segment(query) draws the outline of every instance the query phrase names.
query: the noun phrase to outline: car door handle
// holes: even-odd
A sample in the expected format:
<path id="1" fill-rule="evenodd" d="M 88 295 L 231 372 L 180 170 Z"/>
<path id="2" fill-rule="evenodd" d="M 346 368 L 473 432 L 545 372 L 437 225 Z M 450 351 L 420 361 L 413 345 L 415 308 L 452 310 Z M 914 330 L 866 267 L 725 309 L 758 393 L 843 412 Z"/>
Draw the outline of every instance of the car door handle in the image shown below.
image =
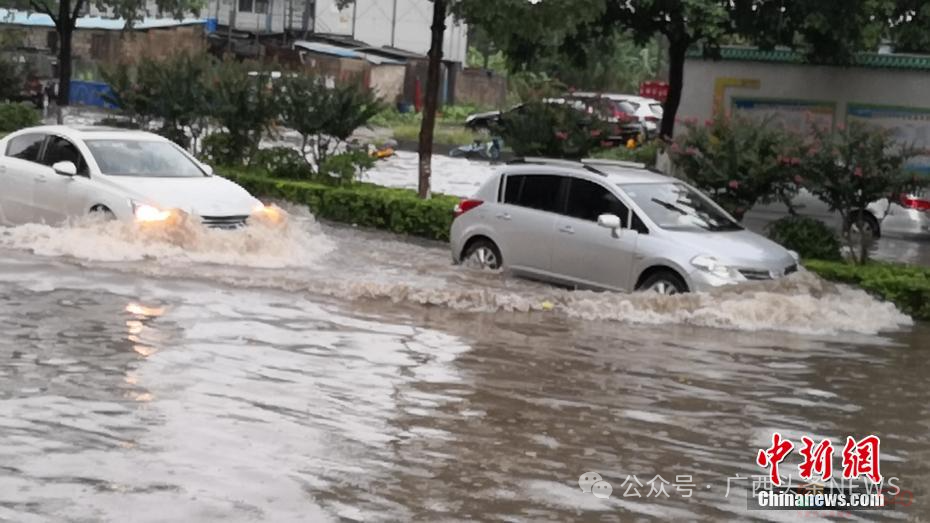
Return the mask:
<path id="1" fill-rule="evenodd" d="M 40 176 L 35 179 L 36 183 L 45 183 L 47 182 L 47 178 L 43 176 Z"/>
<path id="2" fill-rule="evenodd" d="M 559 232 L 565 233 L 568 234 L 574 234 L 574 231 L 575 232 L 573 227 L 569 225 L 567 225 L 559 228 Z"/>
<path id="3" fill-rule="evenodd" d="M 513 218 L 512 217 L 509 213 L 502 213 L 496 215 L 497 218 L 502 220 L 509 221 Z"/>

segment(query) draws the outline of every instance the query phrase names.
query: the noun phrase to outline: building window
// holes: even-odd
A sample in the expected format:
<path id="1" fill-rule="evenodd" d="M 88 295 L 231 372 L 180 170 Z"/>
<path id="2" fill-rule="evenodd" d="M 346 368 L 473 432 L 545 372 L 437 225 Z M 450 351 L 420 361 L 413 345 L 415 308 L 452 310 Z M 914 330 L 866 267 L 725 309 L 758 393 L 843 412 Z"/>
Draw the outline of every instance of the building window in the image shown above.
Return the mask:
<path id="1" fill-rule="evenodd" d="M 266 14 L 268 11 L 269 0 L 238 0 L 238 11 L 243 12 L 261 14 Z"/>

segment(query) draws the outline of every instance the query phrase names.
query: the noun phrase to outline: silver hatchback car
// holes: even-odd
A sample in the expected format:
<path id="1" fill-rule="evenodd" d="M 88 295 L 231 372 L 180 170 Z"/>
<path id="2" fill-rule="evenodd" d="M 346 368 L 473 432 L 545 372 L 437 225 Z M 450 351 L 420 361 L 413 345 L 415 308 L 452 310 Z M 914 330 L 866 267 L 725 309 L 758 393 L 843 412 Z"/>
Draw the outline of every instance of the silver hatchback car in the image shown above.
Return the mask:
<path id="1" fill-rule="evenodd" d="M 507 268 L 515 274 L 570 287 L 628 292 L 638 290 L 670 294 L 699 291 L 746 281 L 778 279 L 799 270 L 798 255 L 761 236 L 747 230 L 706 196 L 681 180 L 654 173 L 637 164 L 591 160 L 579 162 L 530 158 L 511 163 L 487 180 L 474 197 L 459 202 L 451 230 L 452 257 L 456 263 L 469 262 L 488 269 Z"/>

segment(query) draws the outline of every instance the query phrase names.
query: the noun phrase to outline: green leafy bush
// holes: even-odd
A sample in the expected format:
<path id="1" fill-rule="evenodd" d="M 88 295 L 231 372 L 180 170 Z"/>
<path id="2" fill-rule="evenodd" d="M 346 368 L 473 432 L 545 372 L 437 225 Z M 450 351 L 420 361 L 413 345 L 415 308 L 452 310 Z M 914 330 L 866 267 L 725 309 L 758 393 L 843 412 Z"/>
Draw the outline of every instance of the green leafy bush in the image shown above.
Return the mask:
<path id="1" fill-rule="evenodd" d="M 769 238 L 787 248 L 795 251 L 804 259 L 841 260 L 841 244 L 834 231 L 821 221 L 812 218 L 799 216 L 787 216 L 769 224 L 766 228 L 766 232 Z"/>
<path id="2" fill-rule="evenodd" d="M 327 87 L 322 78 L 300 75 L 291 75 L 283 79 L 283 95 L 280 99 L 282 120 L 286 126 L 298 132 L 302 137 L 301 152 L 311 167 L 319 169 L 327 164 L 328 157 L 335 153 L 340 143 L 344 143 L 356 129 L 367 124 L 373 117 L 382 111 L 383 107 L 372 91 L 358 84 L 350 84 Z"/>
<path id="3" fill-rule="evenodd" d="M 231 161 L 223 163 L 249 163 L 258 151 L 262 137 L 272 132 L 274 126 L 280 117 L 281 107 L 280 86 L 273 80 L 270 72 L 262 70 L 255 71 L 247 65 L 228 60 L 216 65 L 208 76 L 209 93 L 208 98 L 209 106 L 208 115 L 227 132 L 230 146 Z"/>
<path id="4" fill-rule="evenodd" d="M 0 104 L 0 132 L 5 133 L 12 132 L 27 127 L 38 125 L 41 121 L 40 116 L 38 111 L 32 107 L 24 104 L 4 102 Z"/>
<path id="5" fill-rule="evenodd" d="M 828 280 L 857 286 L 878 297 L 894 303 L 901 311 L 918 320 L 930 321 L 930 268 L 873 262 L 863 265 L 856 265 L 840 262 L 820 261 L 805 261 L 805 267 Z"/>
<path id="6" fill-rule="evenodd" d="M 541 102 L 532 102 L 524 105 L 519 111 L 513 111 L 505 115 L 492 131 L 501 136 L 506 144 L 519 156 L 541 156 L 559 158 L 578 159 L 588 157 L 610 133 L 609 125 L 583 112 L 564 105 L 549 104 Z"/>
<path id="7" fill-rule="evenodd" d="M 790 206 L 790 200 L 797 191 L 790 172 L 791 162 L 785 162 L 793 149 L 796 138 L 768 120 L 760 122 L 746 117 L 729 117 L 719 114 L 702 125 L 695 120 L 684 121 L 684 130 L 670 147 L 670 153 L 673 161 L 683 175 L 739 220 L 756 204 L 780 200 Z"/>
<path id="8" fill-rule="evenodd" d="M 157 132 L 187 149 L 197 142 L 205 129 L 209 112 L 211 93 L 207 85 L 207 78 L 215 66 L 215 61 L 207 55 L 179 53 L 164 59 L 141 58 L 134 66 L 123 64 L 103 68 L 101 74 L 111 88 L 111 92 L 104 96 L 105 100 L 121 108 L 134 124 L 147 128 L 151 122 L 158 120 L 161 126 Z"/>
<path id="9" fill-rule="evenodd" d="M 459 200 L 453 197 L 435 194 L 430 200 L 419 199 L 415 191 L 389 188 L 363 183 L 357 183 L 347 186 L 336 186 L 317 182 L 275 179 L 262 172 L 237 169 L 223 169 L 221 174 L 238 183 L 254 194 L 268 197 L 281 198 L 300 204 L 305 204 L 319 218 L 348 223 L 437 240 L 447 241 L 452 220 L 452 210 Z"/>
<path id="10" fill-rule="evenodd" d="M 319 166 L 320 177 L 328 181 L 343 185 L 347 185 L 359 180 L 363 173 L 374 166 L 375 160 L 366 151 L 360 150 L 351 150 L 327 157 L 323 163 Z"/>
<path id="11" fill-rule="evenodd" d="M 267 172 L 270 175 L 277 178 L 296 179 L 308 179 L 312 177 L 314 173 L 309 167 L 299 152 L 292 148 L 288 147 L 272 147 L 274 148 L 261 149 L 256 153 L 252 161 L 252 166 L 258 170 Z"/>

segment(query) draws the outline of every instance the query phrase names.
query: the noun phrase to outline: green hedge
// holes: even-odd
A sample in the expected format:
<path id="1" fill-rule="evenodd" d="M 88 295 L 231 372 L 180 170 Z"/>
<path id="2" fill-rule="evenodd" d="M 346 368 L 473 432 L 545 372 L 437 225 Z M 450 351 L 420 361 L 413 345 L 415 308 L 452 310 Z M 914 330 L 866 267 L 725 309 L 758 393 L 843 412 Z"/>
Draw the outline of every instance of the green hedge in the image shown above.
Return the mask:
<path id="1" fill-rule="evenodd" d="M 881 298 L 892 302 L 903 312 L 918 320 L 930 321 L 930 268 L 875 262 L 865 265 L 857 265 L 841 262 L 811 260 L 804 263 L 805 267 L 827 280 L 859 286 L 868 292 Z"/>
<path id="2" fill-rule="evenodd" d="M 420 200 L 413 190 L 388 188 L 366 183 L 358 183 L 347 186 L 336 186 L 306 181 L 274 179 L 259 172 L 222 168 L 220 174 L 238 183 L 254 194 L 274 198 L 280 198 L 299 204 L 305 204 L 318 218 L 370 227 L 442 241 L 448 241 L 453 209 L 458 202 L 459 198 L 443 195 L 435 195 L 429 200 Z"/>

